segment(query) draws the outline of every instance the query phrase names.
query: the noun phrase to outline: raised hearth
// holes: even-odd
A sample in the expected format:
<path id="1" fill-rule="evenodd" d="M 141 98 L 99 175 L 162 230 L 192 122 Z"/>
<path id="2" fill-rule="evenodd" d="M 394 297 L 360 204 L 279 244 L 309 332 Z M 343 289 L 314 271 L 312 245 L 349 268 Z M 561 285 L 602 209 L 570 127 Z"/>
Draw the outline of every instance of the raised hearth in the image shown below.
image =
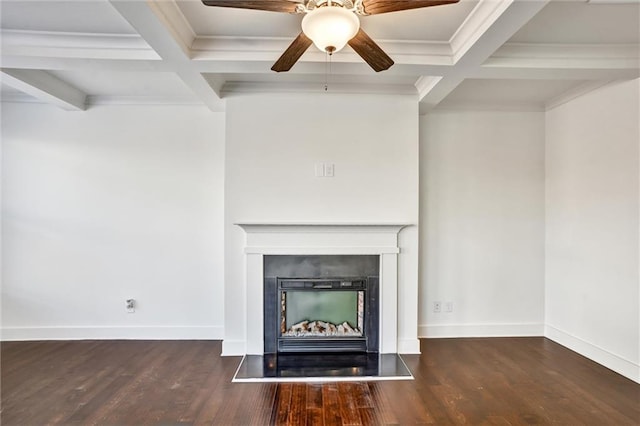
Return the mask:
<path id="1" fill-rule="evenodd" d="M 396 354 L 386 354 L 366 353 L 356 354 L 351 353 L 347 354 L 330 354 L 312 355 L 286 354 L 248 355 L 243 358 L 232 381 L 237 382 L 305 382 L 366 381 L 401 380 L 413 380 L 413 376 L 400 356 Z"/>

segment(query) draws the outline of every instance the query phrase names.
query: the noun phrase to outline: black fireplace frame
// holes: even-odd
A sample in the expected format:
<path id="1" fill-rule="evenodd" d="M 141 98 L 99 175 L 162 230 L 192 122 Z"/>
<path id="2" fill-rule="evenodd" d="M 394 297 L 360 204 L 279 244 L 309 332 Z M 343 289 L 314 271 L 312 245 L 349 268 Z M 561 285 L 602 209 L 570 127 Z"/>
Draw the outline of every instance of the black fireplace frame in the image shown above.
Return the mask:
<path id="1" fill-rule="evenodd" d="M 293 353 L 342 353 L 346 352 L 379 353 L 380 325 L 379 256 L 343 255 L 345 256 L 291 256 L 294 266 L 283 266 L 284 256 L 269 256 L 273 262 L 265 261 L 264 294 L 264 354 Z M 294 289 L 298 290 L 313 291 L 364 291 L 364 313 L 363 336 L 321 336 L 285 337 L 281 336 L 281 292 Z M 292 276 L 272 275 L 273 272 L 302 272 L 311 273 L 307 276 Z M 357 276 L 351 275 L 329 276 L 322 272 L 328 269 L 334 272 L 346 273 L 353 272 L 363 274 Z"/>
<path id="2" fill-rule="evenodd" d="M 277 278 L 277 300 L 281 300 L 282 293 L 289 291 L 330 291 L 334 292 L 353 291 L 364 292 L 364 320 L 362 326 L 362 336 L 308 336 L 302 337 L 282 336 L 282 309 L 279 310 L 276 334 L 276 349 L 278 353 L 293 352 L 377 352 L 379 328 L 379 310 L 374 304 L 377 300 L 375 293 L 377 289 L 370 285 L 367 277 L 337 277 L 333 278 Z"/>

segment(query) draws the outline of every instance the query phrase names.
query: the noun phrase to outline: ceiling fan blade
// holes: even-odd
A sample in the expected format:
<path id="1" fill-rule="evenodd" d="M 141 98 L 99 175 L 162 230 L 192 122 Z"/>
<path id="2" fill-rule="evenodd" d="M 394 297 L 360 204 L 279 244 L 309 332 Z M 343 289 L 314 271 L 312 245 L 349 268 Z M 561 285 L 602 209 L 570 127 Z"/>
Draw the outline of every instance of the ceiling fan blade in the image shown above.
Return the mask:
<path id="1" fill-rule="evenodd" d="M 202 0 L 204 5 L 209 6 L 233 8 L 258 10 L 288 13 L 296 13 L 296 6 L 301 2 L 290 0 Z"/>
<path id="2" fill-rule="evenodd" d="M 459 2 L 459 0 L 363 0 L 362 2 L 365 14 L 368 15 L 372 15 L 393 12 L 441 5 L 452 4 Z"/>
<path id="3" fill-rule="evenodd" d="M 312 43 L 312 40 L 307 37 L 302 31 L 274 64 L 270 69 L 274 71 L 279 72 L 289 71 L 309 47 Z"/>
<path id="4" fill-rule="evenodd" d="M 360 56 L 377 72 L 385 70 L 391 67 L 395 63 L 361 28 L 356 35 L 348 43 L 351 48 Z"/>

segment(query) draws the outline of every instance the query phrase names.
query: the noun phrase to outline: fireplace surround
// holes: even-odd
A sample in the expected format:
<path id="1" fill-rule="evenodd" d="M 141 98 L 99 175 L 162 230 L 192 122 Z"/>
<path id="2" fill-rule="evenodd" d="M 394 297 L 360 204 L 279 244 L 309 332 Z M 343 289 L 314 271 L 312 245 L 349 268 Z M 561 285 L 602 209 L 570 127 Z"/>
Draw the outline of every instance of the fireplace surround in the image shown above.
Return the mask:
<path id="1" fill-rule="evenodd" d="M 245 271 L 242 285 L 245 302 L 242 312 L 244 312 L 244 340 L 225 340 L 223 344 L 223 354 L 236 354 L 261 355 L 265 354 L 264 326 L 264 264 L 266 256 L 291 255 L 307 256 L 320 255 L 377 255 L 379 270 L 379 319 L 378 351 L 383 354 L 406 353 L 419 353 L 419 342 L 414 334 L 415 322 L 413 309 L 403 313 L 403 320 L 412 322 L 406 327 L 400 327 L 400 331 L 411 330 L 409 335 L 399 336 L 398 299 L 398 258 L 400 251 L 398 240 L 400 231 L 406 224 L 372 223 L 235 223 L 245 231 L 244 262 Z M 408 289 L 413 289 L 413 284 L 409 284 Z M 417 295 L 410 298 L 417 301 Z"/>

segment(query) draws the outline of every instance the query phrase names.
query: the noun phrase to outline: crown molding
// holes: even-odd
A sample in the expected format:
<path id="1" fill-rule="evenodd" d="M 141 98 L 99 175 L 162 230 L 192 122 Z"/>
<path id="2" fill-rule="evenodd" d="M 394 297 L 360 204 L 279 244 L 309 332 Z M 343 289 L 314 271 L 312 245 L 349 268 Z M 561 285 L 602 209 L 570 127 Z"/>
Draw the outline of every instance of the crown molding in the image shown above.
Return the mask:
<path id="1" fill-rule="evenodd" d="M 87 104 L 91 106 L 107 106 L 111 105 L 132 106 L 141 105 L 141 106 L 164 105 L 172 105 L 177 106 L 181 105 L 190 106 L 203 106 L 203 103 L 195 97 L 189 96 L 118 96 L 96 95 L 91 95 L 87 97 Z M 222 107 L 220 111 L 225 110 Z"/>
<path id="2" fill-rule="evenodd" d="M 207 108 L 200 100 L 189 97 L 175 96 L 101 96 L 87 96 L 85 107 L 88 109 L 96 107 L 117 106 L 187 106 L 192 107 Z M 38 99 L 23 93 L 4 93 L 0 100 L 3 103 L 34 104 L 51 105 L 51 102 L 42 99 Z M 217 108 L 209 108 L 213 112 L 225 112 L 225 106 L 224 101 L 221 101 Z"/>
<path id="3" fill-rule="evenodd" d="M 495 67 L 514 67 L 591 68 L 638 68 L 640 64 L 640 45 L 636 44 L 548 44 L 526 43 L 507 43 L 495 52 L 483 65 Z"/>
<path id="4" fill-rule="evenodd" d="M 236 61 L 240 60 L 251 61 L 275 61 L 289 45 L 293 39 L 282 37 L 239 37 L 217 36 L 200 36 L 195 39 L 191 47 L 191 59 L 198 61 Z M 449 42 L 418 41 L 378 40 L 376 41 L 397 63 L 414 64 L 453 65 L 452 52 Z M 332 59 L 335 62 L 360 62 L 361 58 L 348 46 L 334 55 Z M 301 61 L 325 62 L 326 54 L 312 47 L 302 57 Z"/>
<path id="5" fill-rule="evenodd" d="M 0 96 L 0 101 L 3 103 L 30 103 L 45 104 L 49 103 L 39 99 L 38 99 L 24 93 L 20 92 L 18 93 L 2 93 Z"/>
<path id="6" fill-rule="evenodd" d="M 134 60 L 156 60 L 160 59 L 156 52 L 137 34 L 70 33 L 62 32 L 34 31 L 18 30 L 1 30 L 0 35 L 2 42 L 2 56 L 17 56 L 59 58 L 113 59 Z"/>
<path id="7" fill-rule="evenodd" d="M 377 84 L 329 83 L 326 92 L 324 83 L 310 83 L 306 82 L 290 83 L 258 82 L 239 82 L 229 81 L 224 84 L 222 91 L 223 97 L 227 97 L 235 95 L 259 93 L 316 93 L 339 94 L 372 94 L 417 96 L 415 87 L 411 85 L 389 84 Z"/>
<path id="8" fill-rule="evenodd" d="M 419 101 L 421 100 L 439 83 L 442 78 L 441 76 L 422 76 L 415 82 L 415 87 L 418 92 Z"/>
<path id="9" fill-rule="evenodd" d="M 597 81 L 590 81 L 571 89 L 552 99 L 548 100 L 545 104 L 545 110 L 548 111 L 567 103 L 577 98 L 599 89 L 603 87 L 614 83 L 619 80 L 601 80 Z"/>
<path id="10" fill-rule="evenodd" d="M 460 102 L 455 102 L 442 103 L 432 109 L 425 111 L 420 115 L 425 115 L 431 113 L 435 113 L 449 111 L 464 111 L 475 112 L 484 111 L 507 112 L 544 112 L 545 108 L 543 104 L 532 102 L 472 102 L 468 101 Z"/>
<path id="11" fill-rule="evenodd" d="M 91 95 L 86 97 L 86 101 L 85 105 L 87 109 L 100 106 L 193 106 L 207 108 L 201 101 L 194 97 L 186 96 L 118 96 L 96 95 Z M 23 103 L 52 104 L 50 102 L 30 96 L 24 93 L 3 93 L 0 100 L 3 103 Z M 220 101 L 219 107 L 212 112 L 225 112 L 224 101 Z"/>
<path id="12" fill-rule="evenodd" d="M 638 4 L 638 0 L 586 0 L 586 3 L 592 5 L 596 4 L 605 5 L 621 5 Z"/>

